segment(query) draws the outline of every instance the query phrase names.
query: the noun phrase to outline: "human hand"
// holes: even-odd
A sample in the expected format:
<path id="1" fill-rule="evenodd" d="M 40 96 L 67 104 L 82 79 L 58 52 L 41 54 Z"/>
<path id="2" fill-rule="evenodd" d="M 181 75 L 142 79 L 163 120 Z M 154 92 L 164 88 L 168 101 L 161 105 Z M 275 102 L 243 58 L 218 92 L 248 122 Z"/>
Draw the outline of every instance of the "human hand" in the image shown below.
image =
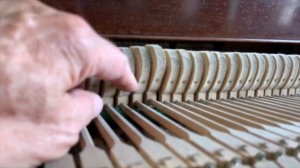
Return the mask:
<path id="1" fill-rule="evenodd" d="M 0 167 L 32 167 L 40 164 L 45 161 L 57 158 L 65 154 L 78 140 L 78 135 L 81 129 L 91 121 L 102 109 L 102 102 L 100 97 L 93 93 L 79 89 L 75 87 L 90 76 L 95 76 L 100 79 L 108 81 L 116 85 L 119 89 L 134 91 L 137 87 L 137 83 L 131 71 L 126 57 L 120 52 L 118 48 L 96 34 L 83 19 L 77 16 L 59 11 L 33 0 L 0 0 L 0 126 Z"/>

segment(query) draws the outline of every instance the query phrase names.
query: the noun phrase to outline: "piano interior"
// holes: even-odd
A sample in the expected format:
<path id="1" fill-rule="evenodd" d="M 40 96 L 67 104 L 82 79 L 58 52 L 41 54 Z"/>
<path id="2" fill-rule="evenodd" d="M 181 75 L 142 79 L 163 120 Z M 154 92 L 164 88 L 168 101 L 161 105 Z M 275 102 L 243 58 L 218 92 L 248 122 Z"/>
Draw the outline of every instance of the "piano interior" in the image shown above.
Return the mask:
<path id="1" fill-rule="evenodd" d="M 103 36 L 113 41 L 128 58 L 132 70 L 139 84 L 138 91 L 131 93 L 119 90 L 109 83 L 90 78 L 85 83 L 85 89 L 100 94 L 105 104 L 102 112 L 85 128 L 81 131 L 79 142 L 62 158 L 43 164 L 44 168 L 145 168 L 149 167 L 170 168 L 200 167 L 204 168 L 231 167 L 246 168 L 250 167 L 261 168 L 300 168 L 300 62 L 299 47 L 300 32 L 294 28 L 300 25 L 299 19 L 293 21 L 283 29 L 274 19 L 281 17 L 280 13 L 275 13 L 285 3 L 277 1 L 261 4 L 262 12 L 273 19 L 263 21 L 253 19 L 252 29 L 245 27 L 246 20 L 239 20 L 239 16 L 247 17 L 246 8 L 251 11 L 254 18 L 258 15 L 254 13 L 260 6 L 255 6 L 255 1 L 224 1 L 223 6 L 213 1 L 209 2 L 176 1 L 148 1 L 132 3 L 125 1 L 120 2 L 98 1 L 80 1 L 76 2 L 43 0 L 47 3 L 62 9 L 83 15 Z M 168 29 L 165 13 L 173 20 L 167 23 L 183 23 L 181 18 L 191 17 L 187 24 L 178 24 L 177 28 Z M 203 14 L 200 10 L 213 11 L 217 8 L 228 14 Z M 194 24 L 189 23 L 198 16 L 209 17 Z M 147 17 L 152 14 L 155 19 L 162 17 L 162 21 L 153 22 Z M 177 14 L 172 13 L 174 9 L 165 9 L 168 5 L 175 6 L 179 12 Z M 235 20 L 228 20 L 224 23 L 225 17 L 236 16 Z M 100 20 L 104 17 L 108 19 L 103 26 Z M 220 29 L 216 28 L 222 23 L 228 25 Z M 203 30 L 195 25 L 206 25 Z M 148 12 L 144 17 L 141 8 Z M 208 20 L 216 15 L 220 16 L 213 20 Z M 185 10 L 191 11 L 188 15 Z M 140 21 L 143 17 L 146 21 Z"/>

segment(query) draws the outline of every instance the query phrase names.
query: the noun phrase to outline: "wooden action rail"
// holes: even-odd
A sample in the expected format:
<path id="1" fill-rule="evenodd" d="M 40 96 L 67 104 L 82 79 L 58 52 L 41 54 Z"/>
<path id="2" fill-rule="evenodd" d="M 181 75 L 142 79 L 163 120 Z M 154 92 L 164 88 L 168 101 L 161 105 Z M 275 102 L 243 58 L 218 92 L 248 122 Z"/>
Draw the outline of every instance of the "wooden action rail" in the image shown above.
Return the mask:
<path id="1" fill-rule="evenodd" d="M 127 56 L 132 70 L 139 84 L 137 91 L 132 93 L 119 90 L 107 82 L 100 82 L 92 78 L 86 81 L 86 89 L 100 94 L 103 98 L 105 105 L 103 112 L 103 116 L 99 116 L 93 120 L 94 130 L 84 128 L 81 133 L 78 153 L 72 152 L 58 160 L 47 163 L 44 167 L 64 167 L 64 165 L 83 168 L 92 167 L 127 167 L 203 167 L 207 168 L 222 167 L 253 167 L 257 168 L 300 167 L 300 56 L 296 55 L 203 51 L 192 51 L 181 49 L 164 49 L 157 45 L 121 47 L 121 51 Z M 97 145 L 91 135 L 96 132 L 103 139 L 101 146 Z"/>

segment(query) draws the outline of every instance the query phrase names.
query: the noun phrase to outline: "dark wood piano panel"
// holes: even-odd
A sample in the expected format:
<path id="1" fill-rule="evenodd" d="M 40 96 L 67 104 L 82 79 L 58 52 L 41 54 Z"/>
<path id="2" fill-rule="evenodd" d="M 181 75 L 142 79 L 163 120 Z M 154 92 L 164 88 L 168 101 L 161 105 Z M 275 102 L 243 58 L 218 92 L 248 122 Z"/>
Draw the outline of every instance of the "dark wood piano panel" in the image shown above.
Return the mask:
<path id="1" fill-rule="evenodd" d="M 247 48 L 248 44 L 253 43 L 270 43 L 277 48 L 281 48 L 284 52 L 286 44 L 293 44 L 288 46 L 296 49 L 295 53 L 300 51 L 296 48 L 300 43 L 300 1 L 296 0 L 203 0 L 172 0 L 168 1 L 154 0 L 41 0 L 48 4 L 60 9 L 78 14 L 82 16 L 102 35 L 115 41 L 134 40 L 138 41 L 141 40 L 168 41 L 201 42 L 222 42 L 216 46 L 222 47 L 227 46 L 228 42 L 244 42 Z M 229 46 L 236 45 L 231 43 Z M 277 43 L 277 45 L 272 44 Z"/>

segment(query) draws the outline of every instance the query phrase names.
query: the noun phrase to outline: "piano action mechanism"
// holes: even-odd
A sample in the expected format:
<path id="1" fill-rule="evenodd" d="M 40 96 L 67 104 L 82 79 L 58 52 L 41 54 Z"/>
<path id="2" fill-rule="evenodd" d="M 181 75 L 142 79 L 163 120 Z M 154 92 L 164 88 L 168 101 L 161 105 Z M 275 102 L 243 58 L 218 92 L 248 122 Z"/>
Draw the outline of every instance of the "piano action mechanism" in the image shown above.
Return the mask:
<path id="1" fill-rule="evenodd" d="M 139 84 L 138 91 L 130 93 L 119 90 L 107 82 L 100 82 L 92 78 L 86 82 L 86 89 L 99 93 L 105 102 L 103 112 L 92 121 L 89 127 L 82 130 L 79 144 L 68 154 L 62 158 L 45 164 L 45 168 L 58 167 L 102 168 L 108 167 L 136 168 L 157 167 L 163 168 L 176 167 L 203 167 L 207 168 L 222 167 L 240 167 L 271 168 L 282 167 L 293 168 L 300 167 L 300 55 L 294 55 L 234 52 L 196 51 L 180 49 L 165 49 L 157 45 L 120 47 L 121 51 L 127 56 L 132 70 Z"/>

